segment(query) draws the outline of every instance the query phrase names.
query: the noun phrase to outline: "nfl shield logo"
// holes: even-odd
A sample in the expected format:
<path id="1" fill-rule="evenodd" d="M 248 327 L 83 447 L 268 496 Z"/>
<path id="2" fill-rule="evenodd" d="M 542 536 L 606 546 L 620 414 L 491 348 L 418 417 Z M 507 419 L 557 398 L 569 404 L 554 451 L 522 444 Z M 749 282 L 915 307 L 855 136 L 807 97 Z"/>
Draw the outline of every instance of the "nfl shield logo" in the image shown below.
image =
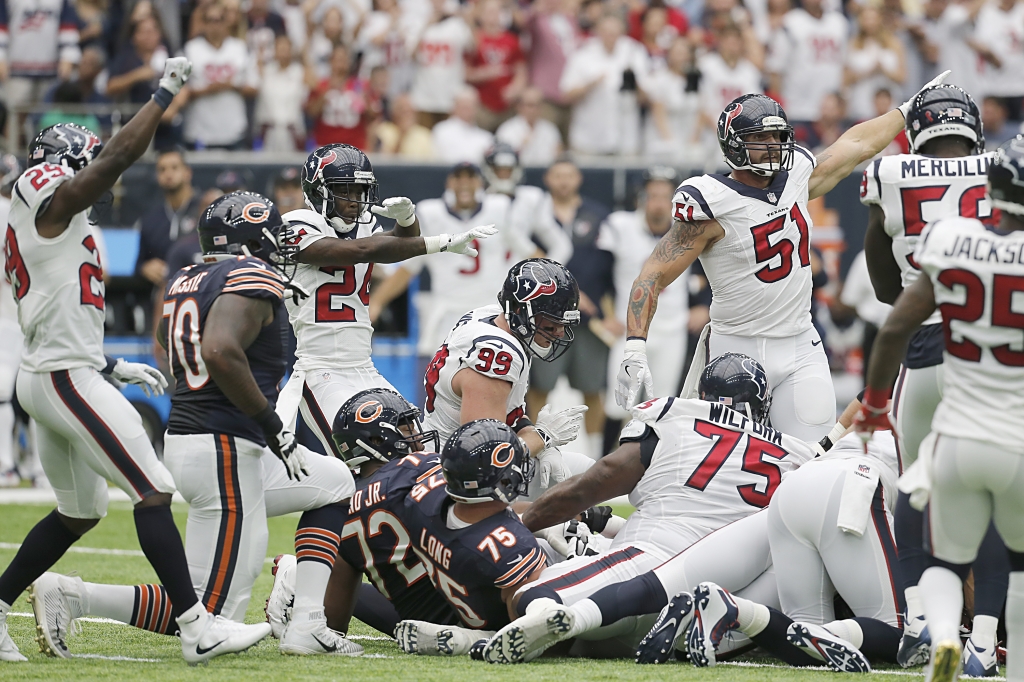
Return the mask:
<path id="1" fill-rule="evenodd" d="M 767 195 L 768 200 L 773 204 L 777 202 L 777 197 L 775 193 L 773 192 L 768 192 Z"/>

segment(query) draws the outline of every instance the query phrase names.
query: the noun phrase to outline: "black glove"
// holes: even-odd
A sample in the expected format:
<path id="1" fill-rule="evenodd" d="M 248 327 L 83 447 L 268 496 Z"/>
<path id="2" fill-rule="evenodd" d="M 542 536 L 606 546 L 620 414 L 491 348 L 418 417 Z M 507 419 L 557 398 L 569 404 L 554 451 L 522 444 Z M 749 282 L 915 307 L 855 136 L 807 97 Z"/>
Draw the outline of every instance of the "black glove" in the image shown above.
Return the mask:
<path id="1" fill-rule="evenodd" d="M 581 521 L 586 524 L 592 533 L 599 534 L 604 530 L 613 513 L 611 506 L 604 505 L 602 506 L 595 506 L 588 509 L 581 514 Z"/>
<path id="2" fill-rule="evenodd" d="M 271 450 L 284 464 L 289 479 L 298 481 L 308 473 L 306 466 L 304 453 L 298 447 L 293 433 L 285 428 L 282 421 L 275 411 L 272 405 L 268 404 L 262 411 L 253 417 L 262 429 L 267 445 Z"/>

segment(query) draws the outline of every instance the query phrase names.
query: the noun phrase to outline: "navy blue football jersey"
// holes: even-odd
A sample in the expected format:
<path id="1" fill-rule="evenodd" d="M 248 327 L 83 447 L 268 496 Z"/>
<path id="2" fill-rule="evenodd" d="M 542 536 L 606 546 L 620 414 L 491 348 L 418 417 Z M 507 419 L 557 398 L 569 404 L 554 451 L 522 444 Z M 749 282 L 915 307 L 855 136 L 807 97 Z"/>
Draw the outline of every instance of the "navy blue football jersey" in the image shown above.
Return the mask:
<path id="1" fill-rule="evenodd" d="M 265 444 L 262 429 L 230 401 L 211 378 L 201 355 L 202 336 L 210 309 L 221 294 L 233 294 L 271 301 L 275 309 L 274 321 L 263 328 L 245 352 L 251 371 L 261 391 L 271 404 L 275 404 L 286 365 L 288 318 L 283 302 L 285 287 L 283 280 L 273 268 L 257 258 L 241 257 L 191 266 L 178 271 L 169 279 L 164 298 L 161 327 L 175 381 L 168 430 L 171 434 L 219 433 L 244 438 L 261 445 Z"/>
<path id="2" fill-rule="evenodd" d="M 381 594 L 390 600 L 402 619 L 424 621 L 439 624 L 455 624 L 459 622 L 452 608 L 431 583 L 425 565 L 410 551 L 411 537 L 402 520 L 405 498 L 411 489 L 440 470 L 439 455 L 432 453 L 418 453 L 387 463 L 367 478 L 358 480 L 349 505 L 349 519 L 344 525 L 339 553 L 340 557 L 365 574 Z"/>
<path id="3" fill-rule="evenodd" d="M 454 501 L 447 496 L 443 477 L 439 466 L 437 471 L 425 477 L 411 489 L 405 500 L 403 519 L 412 537 L 413 549 L 423 562 L 435 586 L 455 609 L 464 625 L 473 629 L 496 630 L 509 623 L 508 609 L 501 596 L 502 589 L 519 585 L 537 569 L 545 566 L 546 558 L 533 535 L 524 526 L 517 515 L 510 509 L 464 528 L 450 529 L 447 520 Z"/>

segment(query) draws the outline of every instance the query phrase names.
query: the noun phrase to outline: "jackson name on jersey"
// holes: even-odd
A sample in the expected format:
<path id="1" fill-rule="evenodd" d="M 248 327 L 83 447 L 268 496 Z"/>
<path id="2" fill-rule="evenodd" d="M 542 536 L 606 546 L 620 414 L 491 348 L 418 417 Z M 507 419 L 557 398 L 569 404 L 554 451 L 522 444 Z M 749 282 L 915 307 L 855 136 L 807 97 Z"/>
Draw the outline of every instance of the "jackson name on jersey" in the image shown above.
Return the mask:
<path id="1" fill-rule="evenodd" d="M 811 220 L 807 208 L 809 179 L 816 165 L 814 157 L 804 148 L 795 146 L 793 170 L 777 172 L 768 188 L 758 189 L 741 183 L 724 174 L 707 174 L 684 181 L 677 189 L 674 198 L 674 218 L 683 222 L 716 220 L 726 235 L 700 255 L 700 259 L 714 293 L 710 314 L 715 334 L 777 338 L 794 336 L 812 328 L 810 312 L 812 285 L 810 263 Z"/>

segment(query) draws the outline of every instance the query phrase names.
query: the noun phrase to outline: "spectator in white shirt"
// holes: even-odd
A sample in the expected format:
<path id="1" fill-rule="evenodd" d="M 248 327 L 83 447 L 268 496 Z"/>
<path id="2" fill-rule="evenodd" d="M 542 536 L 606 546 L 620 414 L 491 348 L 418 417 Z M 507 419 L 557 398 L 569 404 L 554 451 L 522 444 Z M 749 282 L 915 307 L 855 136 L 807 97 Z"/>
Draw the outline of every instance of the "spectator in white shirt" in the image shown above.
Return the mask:
<path id="1" fill-rule="evenodd" d="M 389 93 L 392 97 L 407 92 L 414 82 L 415 65 L 412 59 L 412 49 L 422 28 L 422 19 L 414 12 L 404 11 L 396 0 L 376 0 L 376 9 L 367 15 L 360 29 L 357 44 L 362 54 L 360 65 L 361 78 L 368 78 L 371 70 L 377 66 L 386 66 L 390 75 Z"/>
<path id="2" fill-rule="evenodd" d="M 633 154 L 639 151 L 640 126 L 638 96 L 639 84 L 647 75 L 649 68 L 647 53 L 642 44 L 624 35 L 624 27 L 621 19 L 614 15 L 605 15 L 597 24 L 594 37 L 585 42 L 570 58 L 562 75 L 560 84 L 565 100 L 573 105 L 569 134 L 569 145 L 573 151 L 591 154 Z"/>
<path id="3" fill-rule="evenodd" d="M 761 74 L 757 67 L 744 57 L 744 44 L 740 30 L 733 25 L 723 29 L 718 33 L 716 50 L 705 55 L 698 62 L 701 78 L 699 89 L 702 115 L 702 127 L 714 129 L 720 115 L 727 105 L 741 95 L 751 93 L 761 93 Z"/>
<path id="4" fill-rule="evenodd" d="M 1022 120 L 1021 102 L 1024 97 L 1024 4 L 1014 0 L 991 0 L 979 11 L 973 40 L 979 55 L 985 62 L 982 80 L 985 95 L 1001 97 L 1006 103 L 1010 119 L 1016 121 Z"/>
<path id="5" fill-rule="evenodd" d="M 203 34 L 185 44 L 184 53 L 194 66 L 187 88 L 189 102 L 185 117 L 184 139 L 193 147 L 239 148 L 245 139 L 248 125 L 245 98 L 257 95 L 255 75 L 251 68 L 248 51 L 244 41 L 227 35 L 226 11 L 222 5 L 215 3 L 204 8 Z"/>
<path id="6" fill-rule="evenodd" d="M 331 6 L 323 14 L 322 20 L 318 23 L 309 38 L 306 53 L 307 59 L 311 64 L 316 82 L 329 77 L 331 72 L 330 62 L 335 46 L 342 44 L 347 45 L 351 44 L 344 22 L 342 11 L 337 7 Z"/>
<path id="7" fill-rule="evenodd" d="M 496 132 L 496 139 L 512 146 L 518 153 L 520 163 L 525 166 L 550 166 L 562 151 L 562 139 L 557 127 L 551 122 L 541 117 L 544 96 L 540 89 L 531 86 L 525 90 L 521 96 L 517 108 L 517 115 L 500 125 Z"/>
<path id="8" fill-rule="evenodd" d="M 432 131 L 433 145 L 437 158 L 448 165 L 463 162 L 468 162 L 478 166 L 482 165 L 486 152 L 494 142 L 494 136 L 476 125 L 476 118 L 479 101 L 476 89 L 470 86 L 464 86 L 455 97 L 451 117 L 435 125 Z"/>
<path id="9" fill-rule="evenodd" d="M 898 92 L 906 77 L 905 57 L 902 44 L 883 22 L 881 12 L 873 7 L 864 7 L 859 15 L 857 35 L 850 41 L 844 73 L 844 83 L 847 89 L 846 99 L 850 116 L 858 122 L 874 116 L 874 94 L 883 88 Z"/>
<path id="10" fill-rule="evenodd" d="M 305 70 L 302 64 L 293 57 L 292 42 L 286 34 L 278 35 L 274 44 L 274 60 L 263 66 L 255 115 L 256 125 L 262 133 L 263 149 L 267 151 L 292 151 L 304 148 L 305 132 L 303 104 L 308 96 Z"/>
<path id="11" fill-rule="evenodd" d="M 468 24 L 459 15 L 449 15 L 446 11 L 446 0 L 432 0 L 433 14 L 429 23 L 422 32 L 415 53 L 417 68 L 410 94 L 414 105 L 419 112 L 422 124 L 430 128 L 452 111 L 456 96 L 465 84 L 465 54 L 473 46 L 473 34 Z"/>
<path id="12" fill-rule="evenodd" d="M 703 154 L 696 142 L 698 131 L 698 118 L 700 111 L 700 99 L 698 93 L 698 74 L 692 70 L 692 46 L 686 38 L 680 37 L 675 40 L 666 54 L 664 65 L 654 70 L 643 88 L 650 98 L 650 114 L 645 121 L 644 150 L 649 160 L 692 168 L 703 165 Z"/>

